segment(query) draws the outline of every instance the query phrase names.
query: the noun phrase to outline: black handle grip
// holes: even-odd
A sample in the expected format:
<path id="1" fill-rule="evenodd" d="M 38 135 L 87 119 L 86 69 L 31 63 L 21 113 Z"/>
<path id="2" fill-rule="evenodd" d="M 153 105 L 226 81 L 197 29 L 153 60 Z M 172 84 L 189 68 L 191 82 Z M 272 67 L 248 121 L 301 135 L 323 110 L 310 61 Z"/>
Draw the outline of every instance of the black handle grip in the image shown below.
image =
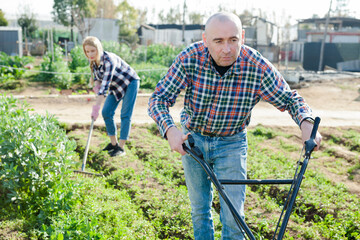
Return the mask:
<path id="1" fill-rule="evenodd" d="M 195 141 L 193 137 L 191 136 L 193 135 L 188 135 L 188 140 L 187 138 L 190 148 L 191 146 L 191 148 L 195 146 Z"/>
<path id="2" fill-rule="evenodd" d="M 317 131 L 318 131 L 318 127 L 321 119 L 318 117 L 316 117 L 314 123 L 310 138 L 311 139 L 315 139 Z"/>

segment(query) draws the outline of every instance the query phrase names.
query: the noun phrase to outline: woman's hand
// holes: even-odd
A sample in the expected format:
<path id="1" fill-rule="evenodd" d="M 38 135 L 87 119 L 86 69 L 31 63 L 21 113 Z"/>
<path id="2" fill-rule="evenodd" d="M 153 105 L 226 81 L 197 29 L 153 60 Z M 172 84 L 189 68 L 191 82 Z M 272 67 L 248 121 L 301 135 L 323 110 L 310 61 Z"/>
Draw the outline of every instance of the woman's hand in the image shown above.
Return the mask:
<path id="1" fill-rule="evenodd" d="M 95 122 L 96 120 L 97 119 L 99 115 L 99 111 L 101 107 L 100 105 L 93 105 L 92 110 L 91 117 Z"/>
<path id="2" fill-rule="evenodd" d="M 95 94 L 98 94 L 99 90 L 100 90 L 101 84 L 99 81 L 95 81 L 94 84 L 93 90 Z"/>

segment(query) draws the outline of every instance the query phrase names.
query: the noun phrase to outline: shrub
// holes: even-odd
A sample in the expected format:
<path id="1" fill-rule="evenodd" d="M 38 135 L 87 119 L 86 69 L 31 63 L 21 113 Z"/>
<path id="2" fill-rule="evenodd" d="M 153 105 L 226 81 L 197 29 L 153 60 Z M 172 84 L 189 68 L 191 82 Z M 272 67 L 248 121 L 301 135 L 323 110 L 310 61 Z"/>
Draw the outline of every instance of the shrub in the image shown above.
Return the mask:
<path id="1" fill-rule="evenodd" d="M 50 217 L 62 211 L 70 209 L 75 203 L 75 199 L 74 194 L 77 195 L 77 188 L 70 181 L 65 179 L 66 175 L 70 172 L 69 168 L 74 160 L 76 144 L 68 139 L 64 130 L 60 130 L 57 120 L 48 115 L 44 116 L 36 114 L 30 114 L 26 105 L 20 105 L 15 98 L 0 95 L 0 136 L 0 202 L 4 212 L 13 212 L 29 219 L 36 217 L 39 222 L 44 222 Z"/>
<path id="2" fill-rule="evenodd" d="M 87 85 L 89 82 L 90 77 L 91 73 L 89 66 L 86 66 L 82 67 L 77 67 L 75 71 L 74 76 L 73 84 Z"/>
<path id="3" fill-rule="evenodd" d="M 34 61 L 35 60 L 31 57 L 8 56 L 8 55 L 0 51 L 0 88 L 5 89 L 15 89 L 21 85 L 21 84 L 18 80 L 22 77 L 25 72 L 22 68 L 27 64 Z"/>
<path id="4" fill-rule="evenodd" d="M 7 69 L 6 67 L 0 67 L 0 88 L 3 89 L 16 89 L 17 85 L 18 85 L 18 81 L 16 81 L 15 77 L 10 73 L 4 73 L 8 70 Z"/>
<path id="5" fill-rule="evenodd" d="M 146 63 L 148 64 L 142 63 L 144 64 L 134 64 L 133 66 L 135 69 L 140 78 L 140 88 L 145 89 L 155 89 L 156 86 L 159 81 L 166 73 L 168 69 L 168 68 L 163 66 L 163 65 L 154 64 Z"/>
<path id="6" fill-rule="evenodd" d="M 117 54 L 119 56 L 125 61 L 130 64 L 133 63 L 136 57 L 134 56 L 133 52 L 129 46 L 124 43 L 119 44 L 121 43 L 111 41 L 105 42 L 102 43 L 103 47 L 104 50 L 110 52 Z"/>
<path id="7" fill-rule="evenodd" d="M 63 49 L 58 45 L 54 45 L 54 49 L 53 53 L 48 51 L 43 58 L 43 62 L 41 64 L 41 72 L 38 77 L 38 81 L 47 82 L 54 84 L 54 85 L 63 89 L 70 89 L 72 82 L 72 76 L 66 62 L 63 59 Z"/>
<path id="8" fill-rule="evenodd" d="M 79 67 L 83 67 L 87 66 L 89 69 L 89 62 L 85 55 L 83 51 L 82 45 L 77 45 L 71 50 L 70 54 L 72 59 L 69 65 L 71 72 L 77 72 L 77 68 Z"/>
<path id="9" fill-rule="evenodd" d="M 182 51 L 183 47 L 182 46 L 178 47 L 177 47 L 170 45 L 153 44 L 148 46 L 146 56 L 147 54 L 147 61 L 151 63 L 158 64 L 169 67 L 172 63 L 178 54 Z"/>
<path id="10" fill-rule="evenodd" d="M 16 79 L 20 79 L 24 73 L 25 72 L 23 69 L 19 69 L 17 68 L 22 68 L 27 64 L 34 61 L 34 59 L 30 57 L 9 56 L 4 52 L 0 52 L 0 65 L 6 66 L 10 66 L 9 67 L 5 67 L 0 70 L 0 73 L 5 73 L 5 74 L 9 73 L 15 77 Z"/>

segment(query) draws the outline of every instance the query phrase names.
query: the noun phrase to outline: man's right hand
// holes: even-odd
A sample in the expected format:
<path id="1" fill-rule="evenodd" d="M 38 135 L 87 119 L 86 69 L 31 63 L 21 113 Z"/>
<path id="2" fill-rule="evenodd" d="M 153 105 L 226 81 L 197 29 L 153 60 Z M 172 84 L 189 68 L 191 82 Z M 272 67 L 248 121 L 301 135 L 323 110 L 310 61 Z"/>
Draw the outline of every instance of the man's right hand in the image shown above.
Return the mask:
<path id="1" fill-rule="evenodd" d="M 182 155 L 185 155 L 186 153 L 181 145 L 187 140 L 189 133 L 186 135 L 175 127 L 170 127 L 166 133 L 166 134 L 171 150 L 174 151 L 178 152 Z"/>

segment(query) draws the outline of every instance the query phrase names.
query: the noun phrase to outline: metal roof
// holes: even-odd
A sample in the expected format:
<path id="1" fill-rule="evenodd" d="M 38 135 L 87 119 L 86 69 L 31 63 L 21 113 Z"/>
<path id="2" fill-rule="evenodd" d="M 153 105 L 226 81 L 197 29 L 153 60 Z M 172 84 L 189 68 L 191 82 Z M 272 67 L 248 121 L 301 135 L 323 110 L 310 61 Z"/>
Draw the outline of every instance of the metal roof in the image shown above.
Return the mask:
<path id="1" fill-rule="evenodd" d="M 356 27 L 360 28 L 360 19 L 345 17 L 330 17 L 329 20 L 329 24 L 335 25 L 339 27 L 349 27 L 356 28 Z M 306 24 L 310 23 L 315 24 L 325 24 L 326 20 L 326 18 L 308 18 L 310 19 L 306 19 L 298 20 L 298 24 Z"/>

